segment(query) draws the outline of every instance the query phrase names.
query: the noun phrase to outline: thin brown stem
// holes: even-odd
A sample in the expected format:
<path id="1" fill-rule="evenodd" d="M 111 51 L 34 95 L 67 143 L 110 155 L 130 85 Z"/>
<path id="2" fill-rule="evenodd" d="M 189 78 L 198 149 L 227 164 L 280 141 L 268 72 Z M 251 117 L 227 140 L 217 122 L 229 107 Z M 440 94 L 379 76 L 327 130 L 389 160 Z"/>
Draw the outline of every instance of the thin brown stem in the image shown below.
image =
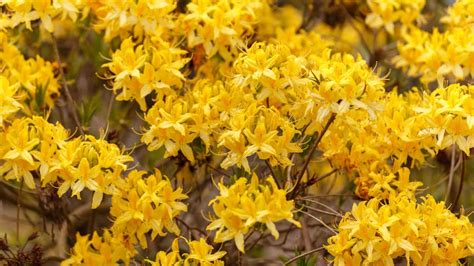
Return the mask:
<path id="1" fill-rule="evenodd" d="M 304 164 L 301 170 L 298 174 L 297 179 L 295 186 L 295 188 L 292 194 L 292 199 L 296 196 L 300 189 L 298 187 L 306 170 L 308 167 L 312 157 L 323 137 L 329 128 L 330 126 L 334 121 L 336 117 L 336 113 L 333 113 L 322 130 L 319 134 L 318 137 L 311 148 L 308 154 L 308 156 L 304 163 Z"/>
<path id="2" fill-rule="evenodd" d="M 319 177 L 312 178 L 302 185 L 302 189 L 304 189 L 326 178 L 332 175 L 338 171 L 338 169 L 334 169 L 328 173 L 325 174 Z"/>
<path id="3" fill-rule="evenodd" d="M 457 192 L 454 202 L 453 202 L 451 211 L 455 210 L 457 207 L 460 197 L 461 193 L 463 189 L 464 182 L 465 176 L 465 159 L 466 161 L 465 155 L 463 152 L 460 157 L 461 157 L 462 162 L 461 165 L 461 173 L 459 186 Z"/>
<path id="4" fill-rule="evenodd" d="M 304 211 L 299 211 L 309 216 L 320 223 L 322 225 L 327 229 L 333 233 L 335 236 L 337 233 L 334 229 L 329 226 L 321 219 L 309 213 Z"/>
<path id="5" fill-rule="evenodd" d="M 212 170 L 227 177 L 230 177 L 230 175 L 219 169 L 212 166 L 213 165 L 207 164 L 206 166 Z"/>
<path id="6" fill-rule="evenodd" d="M 21 201 L 21 195 L 23 188 L 24 180 L 23 177 L 20 184 L 20 188 L 17 195 L 17 205 L 16 222 L 16 231 L 17 235 L 16 235 L 18 243 L 19 241 L 20 243 L 20 219 Z"/>
<path id="7" fill-rule="evenodd" d="M 312 243 L 307 226 L 306 219 L 307 218 L 303 216 L 301 220 L 301 232 L 305 248 L 306 251 L 308 251 L 312 250 Z"/>
<path id="8" fill-rule="evenodd" d="M 308 202 L 314 203 L 318 205 L 322 206 L 331 211 L 335 214 L 340 214 L 340 213 L 336 211 L 336 210 L 325 204 L 321 202 L 314 200 L 313 200 L 309 198 L 298 198 L 305 201 L 310 201 Z"/>
<path id="9" fill-rule="evenodd" d="M 320 251 L 324 250 L 324 247 L 321 247 L 314 249 L 307 252 L 301 254 L 290 259 L 291 260 L 286 261 L 284 265 L 288 265 L 297 260 L 304 257 Z"/>
<path id="10" fill-rule="evenodd" d="M 274 171 L 272 167 L 268 161 L 269 160 L 265 160 L 265 163 L 271 174 L 273 178 L 276 183 L 278 188 L 281 188 L 281 186 L 278 179 L 277 180 L 277 176 L 276 176 Z"/>
<path id="11" fill-rule="evenodd" d="M 305 205 L 304 207 L 310 210 L 314 210 L 313 211 L 325 214 L 332 216 L 338 217 L 342 218 L 343 216 L 341 214 L 327 211 L 325 211 L 321 209 L 311 206 Z"/>
<path id="12" fill-rule="evenodd" d="M 53 48 L 55 55 L 57 61 L 59 65 L 59 70 L 61 77 L 64 89 L 70 110 L 71 113 L 74 121 L 80 133 L 84 136 L 85 134 L 76 111 L 77 109 L 77 105 L 75 101 L 74 101 L 72 97 L 69 89 L 64 71 L 62 67 L 62 63 L 59 52 L 57 42 L 54 36 L 53 37 Z"/>
<path id="13" fill-rule="evenodd" d="M 342 9 L 344 14 L 348 19 L 349 23 L 351 26 L 357 33 L 359 37 L 362 44 L 367 51 L 371 59 L 372 57 L 373 59 L 373 55 L 368 44 L 364 38 L 364 36 L 358 27 L 355 25 L 354 20 L 354 19 L 347 10 L 343 4 L 341 4 L 341 9 Z"/>
<path id="14" fill-rule="evenodd" d="M 453 181 L 455 170 L 455 164 L 456 148 L 455 144 L 452 145 L 451 160 L 450 170 L 449 174 L 448 185 L 445 197 L 445 201 L 446 203 L 449 199 L 449 195 L 450 196 L 453 183 Z"/>

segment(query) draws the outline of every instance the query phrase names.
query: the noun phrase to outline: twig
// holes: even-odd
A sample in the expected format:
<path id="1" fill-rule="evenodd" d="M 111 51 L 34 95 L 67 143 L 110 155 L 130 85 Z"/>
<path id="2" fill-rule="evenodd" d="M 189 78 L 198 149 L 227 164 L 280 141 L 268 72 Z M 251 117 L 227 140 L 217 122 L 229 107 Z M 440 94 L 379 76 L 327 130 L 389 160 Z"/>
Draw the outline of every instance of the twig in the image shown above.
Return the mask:
<path id="1" fill-rule="evenodd" d="M 106 116 L 107 120 L 105 121 L 109 121 L 112 111 L 113 107 L 113 105 L 115 98 L 114 100 L 115 96 L 114 93 L 111 93 L 111 94 L 107 108 L 107 111 Z"/>
<path id="2" fill-rule="evenodd" d="M 300 198 L 301 200 L 305 200 L 319 205 L 324 207 L 336 214 L 340 214 L 340 213 L 336 211 L 336 210 L 325 204 L 321 202 L 314 200 L 313 200 L 309 198 Z"/>
<path id="3" fill-rule="evenodd" d="M 418 196 L 419 195 L 426 191 L 429 191 L 438 186 L 444 182 L 449 178 L 449 174 L 447 175 L 446 175 L 438 181 L 430 186 L 424 187 L 426 188 L 418 189 L 417 190 L 415 194 L 416 195 Z M 454 169 L 455 172 L 459 167 L 461 164 L 461 160 L 458 160 Z"/>
<path id="4" fill-rule="evenodd" d="M 338 169 L 334 169 L 328 173 L 325 174 L 319 177 L 313 178 L 309 180 L 303 184 L 302 185 L 302 189 L 304 189 L 326 178 L 330 176 L 338 171 Z"/>
<path id="5" fill-rule="evenodd" d="M 303 166 L 303 167 L 299 173 L 297 179 L 297 181 L 295 185 L 295 189 L 292 194 L 292 198 L 293 198 L 297 195 L 296 193 L 300 190 L 298 187 L 307 168 L 316 149 L 320 142 L 332 123 L 334 122 L 336 115 L 337 114 L 333 113 L 322 130 L 319 134 L 318 137 L 313 145 Z"/>
<path id="6" fill-rule="evenodd" d="M 219 169 L 212 166 L 213 165 L 207 164 L 206 165 L 207 167 L 214 171 L 227 177 L 230 177 L 230 175 Z"/>
<path id="7" fill-rule="evenodd" d="M 452 211 L 456 208 L 460 198 L 461 193 L 463 189 L 463 187 L 465 176 L 465 159 L 466 161 L 465 155 L 463 152 L 460 157 L 462 162 L 461 165 L 461 173 L 459 186 L 455 199 L 454 203 L 453 203 L 451 211 Z"/>
<path id="8" fill-rule="evenodd" d="M 452 146 L 451 158 L 451 162 L 449 176 L 447 191 L 445 197 L 445 202 L 447 202 L 449 198 L 452 187 L 454 174 L 455 172 L 455 163 L 456 147 L 454 143 Z"/>
<path id="9" fill-rule="evenodd" d="M 21 200 L 21 195 L 23 187 L 24 182 L 24 178 L 23 177 L 20 184 L 20 188 L 17 195 L 17 208 L 16 219 L 17 217 L 16 225 L 17 241 L 20 242 L 20 218 Z"/>
<path id="10" fill-rule="evenodd" d="M 301 226 L 301 231 L 304 244 L 306 252 L 312 250 L 312 243 L 308 230 L 306 221 L 306 217 L 302 217 L 301 222 L 302 228 Z"/>
<path id="11" fill-rule="evenodd" d="M 276 183 L 278 188 L 279 188 L 280 190 L 281 186 L 278 179 L 277 180 L 277 176 L 276 176 L 274 171 L 272 167 L 268 161 L 269 160 L 264 160 L 266 165 L 270 171 L 271 174 Z"/>
<path id="12" fill-rule="evenodd" d="M 177 217 L 175 217 L 176 221 L 177 221 L 184 225 L 187 229 L 187 230 L 191 231 L 193 230 L 198 232 L 203 236 L 207 237 L 208 236 L 206 232 L 205 232 L 199 228 L 195 227 L 193 227 L 189 225 L 181 219 Z"/>
<path id="13" fill-rule="evenodd" d="M 362 33 L 358 27 L 354 24 L 354 20 L 343 4 L 340 4 L 341 8 L 342 9 L 344 14 L 348 19 L 349 23 L 351 26 L 357 33 L 358 34 L 362 44 L 367 51 L 371 59 L 372 57 L 373 59 L 373 55 L 368 44 L 364 38 Z"/>
<path id="14" fill-rule="evenodd" d="M 57 42 L 54 36 L 52 36 L 53 48 L 55 55 L 57 61 L 59 65 L 59 70 L 61 77 L 68 104 L 75 123 L 78 128 L 79 132 L 84 136 L 85 134 L 83 129 L 76 111 L 77 107 L 76 103 L 73 99 L 70 92 L 62 65 L 58 48 Z"/>
<path id="15" fill-rule="evenodd" d="M 310 251 L 306 252 L 294 257 L 287 261 L 286 261 L 284 265 L 288 265 L 293 262 L 301 258 L 312 254 L 323 250 L 324 248 L 325 247 L 320 247 L 315 249 L 314 249 Z"/>
<path id="16" fill-rule="evenodd" d="M 304 207 L 311 210 L 321 213 L 342 218 L 343 217 L 342 215 L 338 213 L 330 212 L 319 209 L 312 206 L 305 205 Z"/>
<path id="17" fill-rule="evenodd" d="M 322 220 L 311 214 L 307 212 L 301 210 L 299 211 L 307 215 L 316 220 L 320 223 L 326 228 L 332 232 L 333 234 L 337 234 L 337 232 L 329 226 Z"/>

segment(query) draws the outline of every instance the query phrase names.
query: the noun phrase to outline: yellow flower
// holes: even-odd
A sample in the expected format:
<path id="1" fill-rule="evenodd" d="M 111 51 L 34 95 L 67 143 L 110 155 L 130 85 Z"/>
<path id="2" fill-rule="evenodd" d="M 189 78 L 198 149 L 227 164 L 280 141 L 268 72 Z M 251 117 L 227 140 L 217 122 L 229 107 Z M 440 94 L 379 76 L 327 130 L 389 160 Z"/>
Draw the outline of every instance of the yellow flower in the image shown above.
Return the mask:
<path id="1" fill-rule="evenodd" d="M 228 188 L 222 183 L 219 184 L 220 195 L 209 202 L 212 206 L 217 217 L 207 226 L 207 230 L 217 230 L 214 241 L 217 242 L 224 242 L 233 239 L 238 249 L 245 254 L 244 239 L 244 235 L 248 233 L 249 229 L 259 223 L 264 224 L 270 231 L 273 236 L 278 240 L 279 235 L 278 231 L 274 223 L 285 219 L 299 227 L 299 222 L 293 220 L 294 202 L 286 200 L 286 192 L 278 188 L 272 177 L 267 178 L 267 185 L 259 184 L 257 175 L 254 173 L 249 184 L 247 179 L 243 177 L 239 178 L 235 183 Z"/>
<path id="2" fill-rule="evenodd" d="M 112 55 L 112 61 L 101 66 L 110 70 L 111 74 L 105 77 L 113 80 L 112 90 L 117 95 L 116 100 L 123 101 L 135 100 L 143 111 L 148 109 L 146 104 L 145 97 L 152 95 L 156 97 L 156 100 L 160 99 L 165 95 L 171 95 L 175 94 L 174 89 L 183 87 L 184 75 L 180 71 L 190 59 L 184 57 L 186 51 L 173 47 L 168 43 L 158 38 L 153 38 L 142 44 L 136 45 L 131 38 L 127 38 L 121 44 L 120 48 L 115 51 Z"/>
<path id="3" fill-rule="evenodd" d="M 7 122 L 11 116 L 13 116 L 21 108 L 21 104 L 17 101 L 15 95 L 17 90 L 17 86 L 10 85 L 8 80 L 4 76 L 0 76 L 0 95 L 3 95 L 0 99 L 0 127 L 4 127 L 4 122 Z"/>
<path id="4" fill-rule="evenodd" d="M 352 212 L 345 215 L 339 225 L 339 233 L 328 240 L 329 245 L 324 247 L 334 256 L 334 265 L 353 265 L 355 258 L 360 264 L 393 265 L 395 257 L 405 256 L 407 263 L 412 262 L 416 265 L 423 265 L 435 263 L 440 263 L 444 265 L 454 265 L 459 259 L 473 255 L 472 243 L 474 236 L 474 229 L 468 218 L 462 215 L 458 217 L 445 208 L 444 203 L 436 203 L 432 196 L 427 196 L 422 203 L 417 203 L 412 193 L 402 193 L 397 195 L 393 195 L 384 203 L 376 199 L 353 205 Z"/>
<path id="5" fill-rule="evenodd" d="M 95 230 L 90 240 L 90 235 L 81 236 L 78 232 L 76 235 L 76 241 L 72 250 L 70 257 L 60 263 L 62 266 L 73 265 L 113 265 L 122 264 L 129 265 L 131 258 L 137 254 L 136 250 L 129 244 L 126 236 L 122 234 L 116 235 L 107 230 L 105 230 L 102 236 L 99 236 Z"/>
<path id="6" fill-rule="evenodd" d="M 416 20 L 421 20 L 421 12 L 425 4 L 425 0 L 417 0 L 413 1 L 403 0 L 368 0 L 367 3 L 371 13 L 368 14 L 365 20 L 366 24 L 373 28 L 377 29 L 383 27 L 391 34 L 395 34 L 395 23 L 402 23 L 402 25 L 408 25 L 412 23 Z"/>
<path id="7" fill-rule="evenodd" d="M 163 236 L 167 234 L 163 230 L 164 228 L 173 233 L 179 235 L 179 229 L 173 219 L 181 213 L 187 211 L 187 207 L 182 201 L 188 197 L 182 193 L 182 188 L 173 189 L 171 183 L 167 178 L 163 178 L 158 170 L 153 174 L 144 179 L 145 171 L 131 171 L 124 183 L 119 185 L 116 192 L 112 197 L 112 205 L 110 213 L 114 220 L 111 230 L 115 233 L 124 233 L 138 240 L 141 246 L 146 248 L 147 244 L 145 234 L 151 231 L 151 236 L 153 240 L 158 235 Z"/>
<path id="8" fill-rule="evenodd" d="M 224 251 L 219 251 L 215 253 L 212 253 L 213 247 L 206 243 L 205 239 L 201 238 L 198 240 L 200 241 L 196 240 L 188 242 L 190 250 L 185 261 L 185 265 L 189 261 L 193 261 L 198 262 L 202 265 L 225 265 L 219 259 L 223 257 L 227 253 Z"/>

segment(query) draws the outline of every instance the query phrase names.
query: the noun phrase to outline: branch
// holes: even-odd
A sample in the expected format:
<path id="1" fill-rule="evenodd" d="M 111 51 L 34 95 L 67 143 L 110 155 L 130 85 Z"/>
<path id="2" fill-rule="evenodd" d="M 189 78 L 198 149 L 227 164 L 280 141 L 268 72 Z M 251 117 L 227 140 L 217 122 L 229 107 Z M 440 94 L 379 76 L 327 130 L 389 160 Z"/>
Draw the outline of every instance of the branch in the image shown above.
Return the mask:
<path id="1" fill-rule="evenodd" d="M 72 97 L 68 86 L 67 83 L 64 71 L 62 67 L 62 64 L 56 40 L 54 36 L 52 36 L 53 43 L 53 47 L 56 59 L 59 65 L 59 70 L 61 77 L 66 96 L 68 103 L 68 105 L 74 121 L 80 132 L 83 137 L 85 134 L 83 129 L 76 111 L 77 110 L 77 106 Z"/>
<path id="2" fill-rule="evenodd" d="M 288 265 L 293 262 L 299 259 L 312 254 L 320 251 L 324 250 L 324 247 L 320 247 L 315 249 L 314 249 L 310 251 L 306 252 L 294 257 L 287 261 L 286 261 L 284 265 Z"/>
<path id="3" fill-rule="evenodd" d="M 451 162 L 449 176 L 447 191 L 445 197 L 445 202 L 447 202 L 451 193 L 451 192 L 453 181 L 454 174 L 456 170 L 455 167 L 455 163 L 456 147 L 454 143 L 452 146 L 451 158 Z"/>
<path id="4" fill-rule="evenodd" d="M 461 173 L 459 187 L 456 195 L 455 200 L 451 207 L 452 207 L 451 211 L 452 211 L 456 208 L 460 198 L 461 193 L 463 189 L 463 187 L 465 176 L 465 162 L 466 158 L 464 157 L 467 156 L 463 153 L 462 152 L 460 157 L 461 161 Z"/>
<path id="5" fill-rule="evenodd" d="M 322 130 L 319 134 L 318 137 L 311 148 L 311 149 L 301 171 L 298 174 L 297 181 L 295 185 L 295 189 L 292 194 L 291 198 L 293 198 L 296 196 L 300 189 L 298 187 L 313 155 L 316 150 L 317 147 L 330 126 L 334 121 L 336 117 L 336 113 L 333 113 Z"/>
<path id="6" fill-rule="evenodd" d="M 301 210 L 300 212 L 301 212 L 309 216 L 314 219 L 320 223 L 326 228 L 334 234 L 336 235 L 338 233 L 324 222 L 324 221 L 309 213 Z"/>

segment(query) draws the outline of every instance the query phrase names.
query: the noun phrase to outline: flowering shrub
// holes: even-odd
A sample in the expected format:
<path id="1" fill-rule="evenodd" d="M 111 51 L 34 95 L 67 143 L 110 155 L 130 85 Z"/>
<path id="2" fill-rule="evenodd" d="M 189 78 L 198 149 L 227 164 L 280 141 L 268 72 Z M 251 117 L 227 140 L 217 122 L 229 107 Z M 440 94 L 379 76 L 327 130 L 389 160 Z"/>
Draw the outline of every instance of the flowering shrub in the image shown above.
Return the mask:
<path id="1" fill-rule="evenodd" d="M 370 0 L 273 1 L 269 0 L 96 0 L 0 0 L 0 265 L 36 265 L 56 263 L 63 265 L 245 265 L 282 263 L 304 265 L 446 265 L 469 264 L 474 254 L 474 230 L 470 217 L 473 201 L 466 191 L 473 186 L 471 152 L 474 147 L 474 26 L 474 1 L 458 0 L 447 6 L 440 1 Z"/>

